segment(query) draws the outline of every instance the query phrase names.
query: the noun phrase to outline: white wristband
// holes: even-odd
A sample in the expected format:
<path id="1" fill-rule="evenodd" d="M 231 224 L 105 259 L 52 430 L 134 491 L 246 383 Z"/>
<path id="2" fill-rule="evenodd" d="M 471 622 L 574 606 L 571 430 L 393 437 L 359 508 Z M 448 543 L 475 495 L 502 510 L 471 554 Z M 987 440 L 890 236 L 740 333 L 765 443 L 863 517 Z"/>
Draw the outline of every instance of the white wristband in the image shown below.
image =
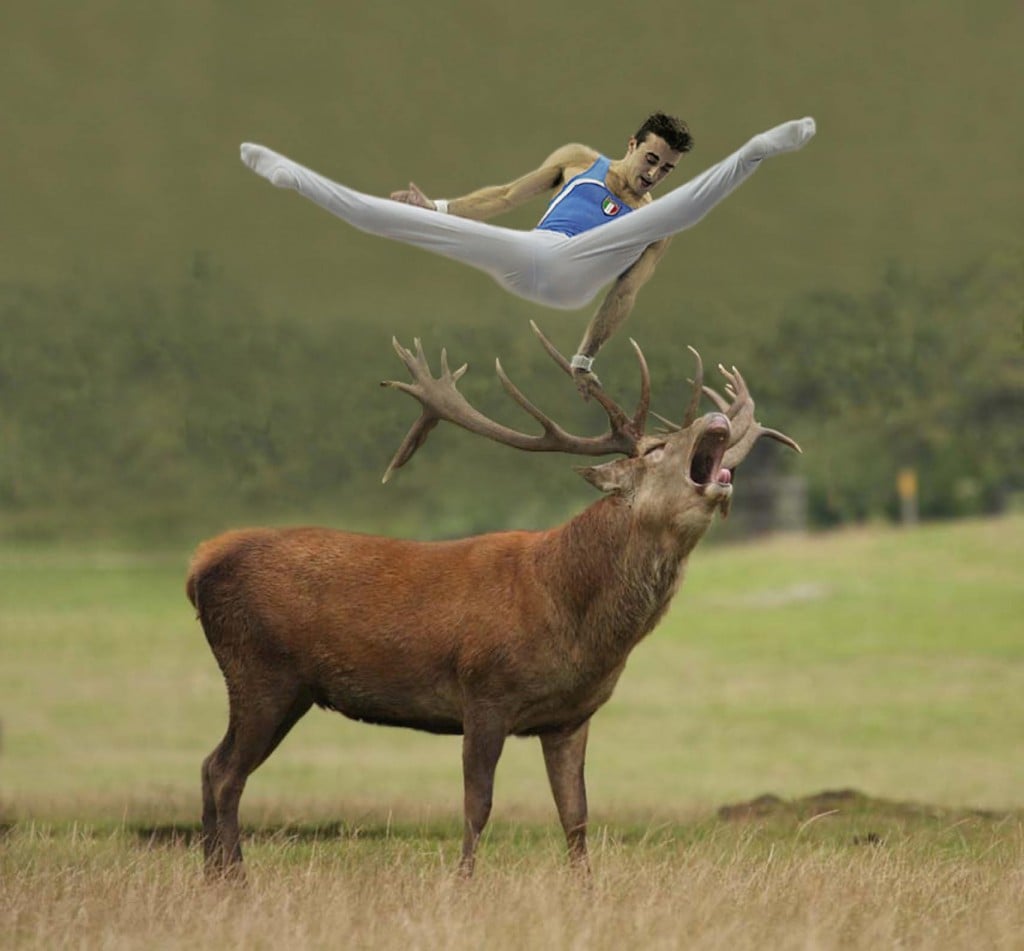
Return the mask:
<path id="1" fill-rule="evenodd" d="M 570 367 L 573 369 L 581 369 L 589 373 L 593 365 L 593 358 L 591 358 L 581 354 L 575 354 L 570 361 Z"/>
<path id="2" fill-rule="evenodd" d="M 448 200 L 442 199 L 434 199 L 435 210 L 440 213 L 445 214 L 449 214 L 448 207 L 449 204 Z"/>

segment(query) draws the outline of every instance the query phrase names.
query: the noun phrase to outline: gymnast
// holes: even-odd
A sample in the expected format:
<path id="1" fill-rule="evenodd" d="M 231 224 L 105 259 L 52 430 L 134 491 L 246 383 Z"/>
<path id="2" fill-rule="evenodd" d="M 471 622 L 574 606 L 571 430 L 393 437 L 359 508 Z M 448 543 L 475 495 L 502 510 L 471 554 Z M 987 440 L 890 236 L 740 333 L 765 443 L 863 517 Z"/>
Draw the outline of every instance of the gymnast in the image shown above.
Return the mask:
<path id="1" fill-rule="evenodd" d="M 504 185 L 485 187 L 451 200 L 430 199 L 413 183 L 386 199 L 362 193 L 335 182 L 263 146 L 245 142 L 240 153 L 246 165 L 278 187 L 292 189 L 358 229 L 420 247 L 481 269 L 512 294 L 549 307 L 568 309 L 586 305 L 608 281 L 614 281 L 590 323 L 571 362 L 578 387 L 585 396 L 591 384 L 599 385 L 592 369 L 595 355 L 631 312 L 640 288 L 649 280 L 673 235 L 694 225 L 757 169 L 764 158 L 802 148 L 817 131 L 812 117 L 791 121 L 756 135 L 729 156 L 655 201 L 651 194 L 693 147 L 687 123 L 660 112 L 651 115 L 628 141 L 625 156 L 613 161 L 585 145 L 574 143 L 557 148 L 538 168 Z M 538 225 L 529 232 L 484 223 L 488 219 L 551 191 L 555 193 Z"/>

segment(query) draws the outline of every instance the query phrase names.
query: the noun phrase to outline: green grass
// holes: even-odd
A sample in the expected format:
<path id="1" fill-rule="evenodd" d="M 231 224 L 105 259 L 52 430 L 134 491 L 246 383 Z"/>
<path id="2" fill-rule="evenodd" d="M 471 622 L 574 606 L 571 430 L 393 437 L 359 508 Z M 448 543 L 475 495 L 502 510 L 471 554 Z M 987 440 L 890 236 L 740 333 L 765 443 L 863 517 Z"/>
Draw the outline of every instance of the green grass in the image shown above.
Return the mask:
<path id="1" fill-rule="evenodd" d="M 587 763 L 594 816 L 687 814 L 770 792 L 788 798 L 836 787 L 854 787 L 874 796 L 954 807 L 1008 808 L 1019 804 L 1024 775 L 1018 727 L 1024 690 L 1024 646 L 1019 637 L 1024 598 L 1014 566 L 1024 560 L 1024 520 L 1020 517 L 926 525 L 910 530 L 875 528 L 698 549 L 669 618 L 633 654 L 613 700 L 596 715 Z M 0 554 L 0 620 L 4 634 L 0 686 L 3 744 L 0 792 L 18 814 L 55 818 L 115 818 L 142 813 L 188 819 L 197 809 L 199 762 L 223 734 L 226 702 L 220 675 L 182 591 L 187 552 L 145 555 L 60 549 L 8 550 Z M 457 815 L 460 799 L 459 740 L 353 723 L 314 709 L 251 782 L 242 806 L 255 816 L 268 804 L 293 819 L 338 818 L 412 808 L 412 814 Z M 537 742 L 513 740 L 499 765 L 495 815 L 551 815 L 550 801 Z"/>

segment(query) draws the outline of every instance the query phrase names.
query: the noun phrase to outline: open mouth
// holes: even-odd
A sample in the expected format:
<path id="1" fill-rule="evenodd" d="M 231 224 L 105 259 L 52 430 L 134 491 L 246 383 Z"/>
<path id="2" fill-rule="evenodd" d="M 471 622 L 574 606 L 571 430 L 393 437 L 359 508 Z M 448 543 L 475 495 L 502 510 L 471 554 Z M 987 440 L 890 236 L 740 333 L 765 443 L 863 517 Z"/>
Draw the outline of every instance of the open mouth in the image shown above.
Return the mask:
<path id="1" fill-rule="evenodd" d="M 695 447 L 690 463 L 689 476 L 694 485 L 705 487 L 712 484 L 731 485 L 732 472 L 721 465 L 728 443 L 730 428 L 727 418 L 720 416 L 711 421 Z"/>

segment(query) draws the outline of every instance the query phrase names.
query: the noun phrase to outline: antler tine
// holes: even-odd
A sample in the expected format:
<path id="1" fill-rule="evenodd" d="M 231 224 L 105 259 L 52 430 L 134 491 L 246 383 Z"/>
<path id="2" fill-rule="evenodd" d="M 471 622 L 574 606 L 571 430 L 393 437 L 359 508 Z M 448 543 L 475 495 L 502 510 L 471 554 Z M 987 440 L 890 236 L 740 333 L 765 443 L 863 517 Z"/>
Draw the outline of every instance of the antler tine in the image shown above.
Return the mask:
<path id="1" fill-rule="evenodd" d="M 450 379 L 453 384 L 459 380 L 468 369 L 468 363 L 464 363 L 458 368 L 454 372 L 450 371 L 448 361 L 446 348 L 442 348 L 441 355 L 442 376 L 446 379 Z"/>
<path id="2" fill-rule="evenodd" d="M 560 368 L 569 376 L 572 377 L 572 369 L 570 363 L 552 343 L 547 339 L 538 326 L 535 321 L 531 320 L 530 323 L 531 328 L 540 341 L 546 351 Z"/>
<path id="3" fill-rule="evenodd" d="M 725 390 L 726 394 L 730 399 L 726 399 L 712 388 L 706 385 L 702 387 L 702 391 L 711 398 L 721 412 L 725 413 L 733 421 L 750 400 L 750 395 L 745 383 L 735 366 L 731 371 L 725 368 L 722 364 L 718 364 L 719 371 L 726 377 L 727 383 Z"/>
<path id="4" fill-rule="evenodd" d="M 693 379 L 689 381 L 693 384 L 693 390 L 690 402 L 687 407 L 681 429 L 693 424 L 697 416 L 703 388 L 703 364 L 699 352 L 692 346 L 687 347 L 695 357 L 697 365 L 695 374 Z"/>
<path id="5" fill-rule="evenodd" d="M 708 388 L 703 386 L 703 364 L 699 353 L 693 346 L 687 346 L 696 359 L 697 365 L 695 376 L 687 380 L 693 387 L 693 392 L 685 413 L 683 422 L 679 424 L 655 412 L 650 413 L 661 423 L 658 432 L 664 434 L 669 434 L 680 431 L 693 423 L 697 417 L 702 392 L 708 392 Z M 712 399 L 721 400 L 717 393 L 710 392 Z"/>
<path id="6" fill-rule="evenodd" d="M 755 421 L 751 420 L 751 425 L 741 432 L 737 438 L 734 433 L 734 440 L 725 454 L 722 463 L 723 467 L 731 469 L 736 467 L 749 453 L 751 449 L 760 437 L 765 436 L 776 440 L 802 454 L 802 449 L 792 438 L 776 430 L 763 427 Z"/>
<path id="7" fill-rule="evenodd" d="M 608 396 L 600 386 L 591 390 L 590 395 L 602 407 L 609 419 L 613 433 L 629 433 L 636 444 L 643 436 L 643 431 L 649 411 L 650 393 L 650 384 L 649 371 L 644 357 L 635 341 L 631 341 L 637 354 L 641 370 L 641 394 L 639 404 L 632 420 L 623 409 Z M 546 351 L 564 372 L 571 377 L 573 375 L 570 363 L 545 336 L 533 320 L 530 326 Z"/>
<path id="8" fill-rule="evenodd" d="M 720 365 L 720 369 L 727 380 L 726 392 L 732 397 L 735 402 L 745 405 L 750 401 L 750 392 L 739 370 L 734 365 L 729 371 Z"/>
<path id="9" fill-rule="evenodd" d="M 395 470 L 403 466 L 425 441 L 431 430 L 440 422 L 440 417 L 425 406 L 421 415 L 409 430 L 389 464 L 382 478 L 382 483 L 388 483 Z M 429 367 L 419 338 L 414 338 L 414 345 L 418 351 L 416 355 L 399 343 L 397 337 L 392 336 L 392 347 L 409 371 L 414 381 L 412 384 L 393 380 L 382 381 L 380 385 L 398 389 L 417 397 L 415 383 L 422 378 L 423 373 L 430 375 Z M 443 372 L 447 372 L 446 352 L 442 351 Z M 458 372 L 459 376 L 467 369 L 465 365 Z"/>
<path id="10" fill-rule="evenodd" d="M 396 353 L 412 374 L 415 373 L 415 358 L 410 351 L 399 343 L 397 337 L 392 336 L 392 346 Z"/>
<path id="11" fill-rule="evenodd" d="M 780 431 L 771 428 L 759 427 L 759 435 L 767 437 L 779 442 L 791 448 L 801 455 L 803 451 L 799 444 L 793 439 Z"/>
<path id="12" fill-rule="evenodd" d="M 545 414 L 534 405 L 512 382 L 501 366 L 500 359 L 495 359 L 495 366 L 496 372 L 505 390 L 517 404 L 541 424 L 546 433 L 566 435 L 564 431 Z"/>
<path id="13" fill-rule="evenodd" d="M 662 434 L 669 434 L 679 432 L 682 427 L 669 419 L 656 412 L 652 411 L 651 415 L 661 424 L 656 431 Z"/>
<path id="14" fill-rule="evenodd" d="M 728 414 L 731 407 L 729 401 L 725 399 L 712 388 L 704 384 L 701 391 L 710 398 L 711 398 L 721 412 Z"/>
<path id="15" fill-rule="evenodd" d="M 640 394 L 637 406 L 632 419 L 632 424 L 635 432 L 641 437 L 644 433 L 650 409 L 651 392 L 649 368 L 641 348 L 635 339 L 629 338 L 636 354 L 640 368 L 641 380 Z"/>
<path id="16" fill-rule="evenodd" d="M 424 411 L 408 432 L 389 464 L 382 478 L 382 483 L 387 483 L 393 475 L 394 471 L 404 466 L 425 441 L 430 432 L 438 423 L 441 419 Z M 388 381 L 381 385 L 396 385 L 408 392 L 412 392 L 399 384 L 394 384 Z"/>

